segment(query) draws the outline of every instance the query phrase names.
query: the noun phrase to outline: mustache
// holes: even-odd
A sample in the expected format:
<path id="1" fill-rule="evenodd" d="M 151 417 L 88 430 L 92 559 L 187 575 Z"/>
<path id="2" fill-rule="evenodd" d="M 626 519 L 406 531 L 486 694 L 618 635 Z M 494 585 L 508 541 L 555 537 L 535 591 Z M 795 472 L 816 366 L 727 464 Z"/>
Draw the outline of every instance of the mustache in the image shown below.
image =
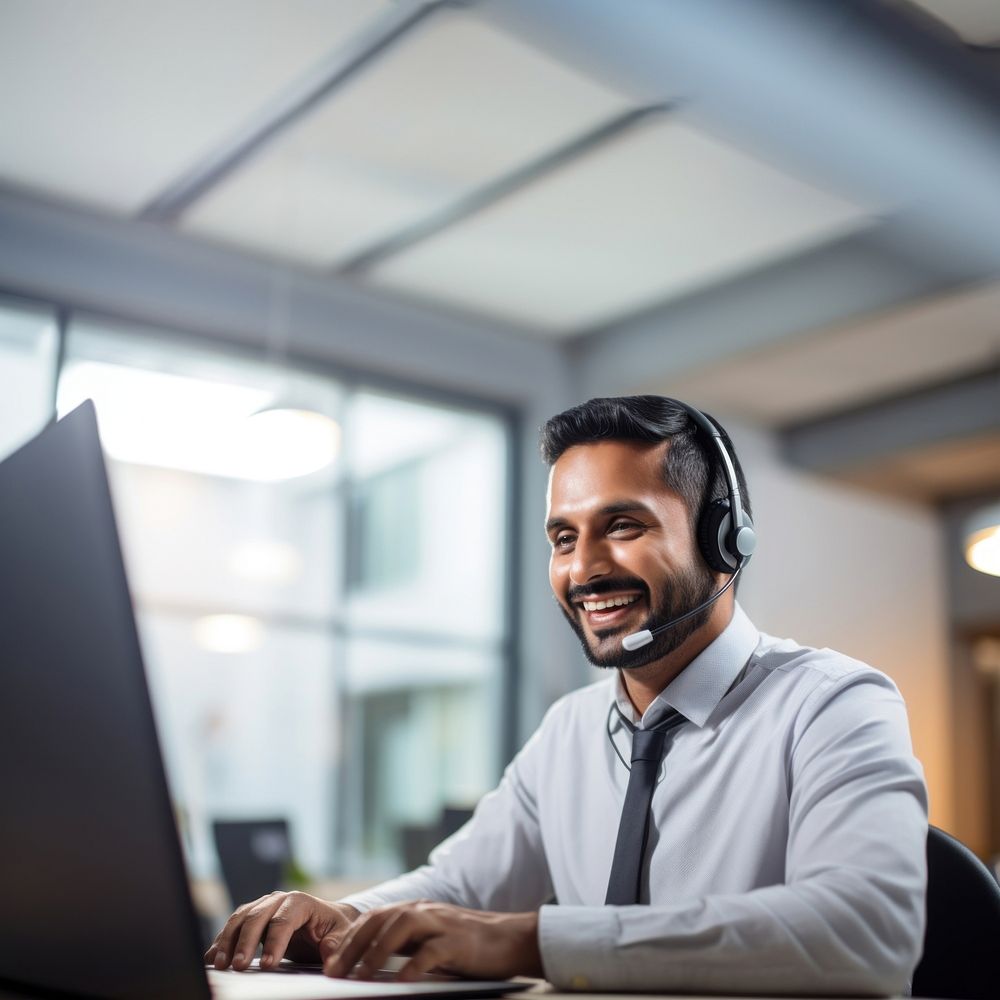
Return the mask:
<path id="1" fill-rule="evenodd" d="M 637 590 L 644 596 L 648 596 L 648 588 L 642 581 L 636 578 L 607 578 L 585 585 L 569 587 L 566 597 L 571 604 L 591 595 L 598 596 L 604 594 L 632 590 Z"/>

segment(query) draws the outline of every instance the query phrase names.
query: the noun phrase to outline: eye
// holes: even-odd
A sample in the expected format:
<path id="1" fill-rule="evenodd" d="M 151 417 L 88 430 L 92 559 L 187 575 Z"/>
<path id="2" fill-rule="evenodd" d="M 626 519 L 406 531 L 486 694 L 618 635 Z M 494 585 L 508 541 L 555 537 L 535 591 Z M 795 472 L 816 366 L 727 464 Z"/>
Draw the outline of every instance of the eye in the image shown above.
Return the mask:
<path id="1" fill-rule="evenodd" d="M 565 550 L 572 546 L 575 537 L 571 532 L 559 532 L 554 536 L 552 544 L 555 549 Z"/>
<path id="2" fill-rule="evenodd" d="M 630 533 L 638 534 L 642 531 L 643 526 L 634 521 L 624 520 L 616 520 L 608 527 L 608 532 L 621 536 L 626 536 Z"/>

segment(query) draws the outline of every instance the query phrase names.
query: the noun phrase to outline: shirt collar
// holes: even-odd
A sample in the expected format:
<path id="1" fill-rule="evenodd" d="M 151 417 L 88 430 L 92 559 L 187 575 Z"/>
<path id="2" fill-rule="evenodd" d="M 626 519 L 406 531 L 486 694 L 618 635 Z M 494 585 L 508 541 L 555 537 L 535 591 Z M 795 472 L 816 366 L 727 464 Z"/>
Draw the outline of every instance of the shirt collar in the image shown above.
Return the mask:
<path id="1" fill-rule="evenodd" d="M 737 602 L 731 621 L 720 635 L 685 667 L 661 692 L 648 708 L 640 721 L 626 691 L 620 670 L 616 674 L 615 698 L 619 710 L 626 719 L 644 728 L 648 728 L 659 723 L 669 709 L 673 708 L 699 727 L 703 726 L 718 704 L 729 690 L 758 645 L 761 635 Z"/>

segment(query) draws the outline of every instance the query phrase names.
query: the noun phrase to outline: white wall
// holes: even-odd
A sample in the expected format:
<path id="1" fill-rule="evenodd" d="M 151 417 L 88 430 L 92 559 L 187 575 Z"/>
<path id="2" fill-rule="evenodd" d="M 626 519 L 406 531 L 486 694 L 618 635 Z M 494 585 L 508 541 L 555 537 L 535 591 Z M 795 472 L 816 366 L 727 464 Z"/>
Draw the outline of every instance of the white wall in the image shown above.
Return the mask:
<path id="1" fill-rule="evenodd" d="M 951 828 L 955 809 L 951 785 L 951 721 L 944 529 L 933 511 L 883 499 L 793 470 L 781 462 L 772 436 L 720 417 L 731 434 L 748 479 L 761 545 L 741 585 L 739 600 L 760 629 L 817 647 L 828 646 L 865 661 L 891 676 L 907 702 L 915 750 L 924 765 L 930 791 L 932 823 Z"/>

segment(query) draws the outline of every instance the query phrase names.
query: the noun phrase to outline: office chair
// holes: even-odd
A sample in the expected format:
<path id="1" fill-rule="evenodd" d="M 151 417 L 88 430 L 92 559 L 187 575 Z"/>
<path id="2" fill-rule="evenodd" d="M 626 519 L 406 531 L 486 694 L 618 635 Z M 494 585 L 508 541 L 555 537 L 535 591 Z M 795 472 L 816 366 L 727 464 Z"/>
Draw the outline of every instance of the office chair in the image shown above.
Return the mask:
<path id="1" fill-rule="evenodd" d="M 996 959 L 1000 933 L 1000 886 L 990 870 L 962 843 L 938 828 L 931 826 L 928 833 L 927 848 L 928 873 L 927 916 L 923 955 L 914 973 L 912 992 L 913 997 L 936 997 L 948 1000 L 994 1000 L 1000 993 L 1000 964 Z"/>
<path id="2" fill-rule="evenodd" d="M 456 832 L 472 817 L 473 809 L 446 805 L 442 808 L 437 820 L 430 824 L 404 824 L 399 829 L 399 846 L 404 866 L 408 871 L 426 863 L 430 852 L 442 841 Z"/>
<path id="3" fill-rule="evenodd" d="M 285 885 L 292 859 L 288 821 L 282 818 L 269 819 L 217 820 L 212 823 L 216 849 L 224 881 L 233 907 L 262 896 Z"/>

